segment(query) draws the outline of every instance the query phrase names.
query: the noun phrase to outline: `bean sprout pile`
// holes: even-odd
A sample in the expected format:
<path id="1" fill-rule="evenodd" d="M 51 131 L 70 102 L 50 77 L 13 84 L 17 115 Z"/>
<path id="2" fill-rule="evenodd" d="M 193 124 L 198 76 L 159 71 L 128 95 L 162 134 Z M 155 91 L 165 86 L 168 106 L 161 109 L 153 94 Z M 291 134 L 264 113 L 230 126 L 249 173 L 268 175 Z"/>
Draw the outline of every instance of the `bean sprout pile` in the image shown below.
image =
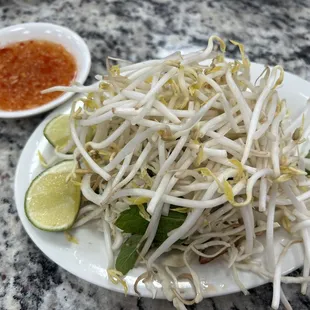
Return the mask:
<path id="1" fill-rule="evenodd" d="M 127 289 L 125 276 L 115 268 L 115 260 L 121 247 L 130 236 L 116 225 L 120 215 L 134 205 L 139 211 L 139 215 L 148 225 L 136 246 L 138 257 L 134 265 L 145 266 L 146 270 L 137 280 L 135 290 L 140 281 L 148 285 L 155 280 L 160 282 L 165 295 L 178 310 L 199 302 L 203 299 L 199 276 L 192 267 L 192 263 L 199 262 L 207 268 L 210 261 L 219 257 L 225 260 L 241 290 L 248 293 L 238 276 L 240 270 L 253 272 L 273 283 L 272 308 L 277 309 L 281 301 L 286 309 L 292 309 L 281 287 L 281 283 L 301 283 L 302 293 L 306 292 L 310 266 L 309 211 L 310 185 L 306 170 L 308 159 L 300 147 L 307 140 L 310 130 L 305 124 L 309 108 L 292 120 L 284 99 L 279 98 L 277 90 L 284 78 L 284 70 L 279 66 L 265 69 L 253 84 L 250 78 L 250 63 L 245 54 L 243 44 L 231 41 L 240 51 L 240 60 L 230 61 L 224 60 L 225 44 L 218 36 L 211 36 L 206 49 L 185 55 L 178 52 L 159 60 L 150 60 L 133 64 L 123 60 L 109 57 L 107 61 L 107 76 L 96 75 L 97 82 L 90 86 L 73 85 L 69 87 L 54 87 L 46 91 L 68 91 L 83 94 L 81 98 L 73 103 L 70 116 L 70 127 L 72 138 L 67 145 L 54 150 L 59 158 L 75 160 L 75 167 L 69 178 L 76 183 L 79 175 L 83 202 L 74 228 L 96 221 L 99 229 L 103 231 L 108 260 L 108 272 L 112 282 L 121 284 Z M 282 276 L 282 262 L 287 251 L 295 243 L 302 243 L 305 253 L 303 275 L 299 277 Z M 161 217 L 169 215 L 170 210 L 184 215 L 184 221 L 177 227 L 170 231 L 162 243 L 154 243 Z M 274 233 L 276 229 L 285 229 L 291 236 L 291 241 L 283 245 L 283 250 L 279 258 L 275 254 Z M 177 283 L 181 278 L 189 281 L 195 293 L 192 300 L 185 298 Z M 263 252 L 268 264 L 261 265 L 254 262 L 253 256 Z M 177 267 L 187 267 L 188 273 L 178 274 Z"/>

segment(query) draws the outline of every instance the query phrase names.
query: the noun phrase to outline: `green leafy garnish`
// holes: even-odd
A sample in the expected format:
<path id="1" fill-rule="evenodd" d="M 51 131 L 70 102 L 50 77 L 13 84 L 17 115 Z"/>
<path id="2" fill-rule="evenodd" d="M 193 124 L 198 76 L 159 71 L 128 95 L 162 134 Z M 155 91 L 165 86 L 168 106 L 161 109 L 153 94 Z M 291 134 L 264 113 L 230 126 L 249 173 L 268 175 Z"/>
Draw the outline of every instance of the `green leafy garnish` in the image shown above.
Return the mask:
<path id="1" fill-rule="evenodd" d="M 167 238 L 169 232 L 181 226 L 185 220 L 186 218 L 186 214 L 178 212 L 170 211 L 168 216 L 161 216 L 161 217 L 156 234 L 154 241 L 157 243 L 161 243 L 165 241 Z"/>
<path id="2" fill-rule="evenodd" d="M 141 216 L 141 208 L 147 209 L 145 205 L 139 207 L 134 205 L 122 212 L 114 224 L 125 233 L 132 234 L 122 246 L 119 254 L 116 260 L 115 268 L 124 275 L 134 267 L 139 255 L 138 253 L 142 244 L 139 244 L 148 226 L 149 222 Z M 166 240 L 169 232 L 177 228 L 182 225 L 186 218 L 186 214 L 170 210 L 168 216 L 161 216 L 161 217 L 154 240 L 153 244 L 158 246 Z"/>
<path id="3" fill-rule="evenodd" d="M 140 214 L 140 209 L 136 206 L 132 206 L 128 209 L 122 212 L 118 218 L 115 223 L 115 225 L 126 233 L 134 234 L 143 235 L 146 230 L 149 223 L 148 221 L 143 218 Z"/>
<path id="4" fill-rule="evenodd" d="M 126 275 L 134 266 L 136 262 L 139 255 L 137 249 L 139 243 L 142 237 L 142 235 L 132 235 L 132 236 L 128 238 L 121 248 L 115 263 L 115 268 L 119 271 L 124 275 Z"/>
<path id="5" fill-rule="evenodd" d="M 117 220 L 116 219 L 115 225 L 126 233 L 141 235 L 143 235 L 145 232 L 149 223 L 148 221 L 141 216 L 141 212 L 137 206 L 131 206 L 130 208 L 122 212 Z M 170 210 L 168 216 L 161 216 L 161 217 L 156 234 L 154 240 L 155 243 L 162 243 L 166 239 L 169 232 L 181 226 L 186 218 L 186 214 Z"/>

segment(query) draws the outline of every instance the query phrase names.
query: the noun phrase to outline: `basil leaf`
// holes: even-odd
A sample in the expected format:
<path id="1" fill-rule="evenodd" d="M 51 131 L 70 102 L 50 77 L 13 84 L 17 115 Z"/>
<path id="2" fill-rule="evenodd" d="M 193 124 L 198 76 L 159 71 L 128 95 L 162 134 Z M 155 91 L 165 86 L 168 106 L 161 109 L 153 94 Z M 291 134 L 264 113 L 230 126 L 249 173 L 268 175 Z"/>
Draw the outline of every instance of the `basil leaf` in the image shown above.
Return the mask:
<path id="1" fill-rule="evenodd" d="M 140 216 L 139 210 L 137 206 L 131 206 L 130 208 L 122 212 L 116 221 L 115 225 L 126 233 L 129 233 L 135 235 L 143 235 L 145 232 L 149 223 L 149 222 Z M 154 239 L 154 243 L 158 245 L 165 241 L 167 239 L 167 235 L 170 231 L 175 229 L 182 225 L 187 216 L 186 214 L 170 210 L 168 216 L 161 216 L 157 231 Z"/>
<path id="2" fill-rule="evenodd" d="M 149 223 L 149 222 L 139 215 L 139 208 L 136 206 L 132 206 L 128 209 L 122 212 L 119 216 L 115 223 L 115 225 L 126 233 L 141 235 L 143 235 L 146 230 Z"/>
<path id="3" fill-rule="evenodd" d="M 115 267 L 118 271 L 122 272 L 123 275 L 127 274 L 129 270 L 133 268 L 139 256 L 137 250 L 138 245 L 148 226 L 149 222 L 143 218 L 140 214 L 140 209 L 136 206 L 130 206 L 130 208 L 122 212 L 119 216 L 115 223 L 115 225 L 126 233 L 133 234 L 123 244 L 118 255 L 116 260 Z M 159 245 L 167 239 L 167 235 L 170 231 L 175 229 L 182 225 L 186 218 L 186 214 L 174 211 L 170 211 L 168 216 L 161 216 L 157 231 L 154 240 L 154 245 Z"/>
<path id="4" fill-rule="evenodd" d="M 161 243 L 165 241 L 167 239 L 168 235 L 169 232 L 181 226 L 184 222 L 187 216 L 186 214 L 172 211 L 170 211 L 168 215 L 169 216 L 161 216 L 161 217 L 156 234 L 154 241 L 157 243 Z"/>
<path id="5" fill-rule="evenodd" d="M 126 275 L 134 266 L 137 260 L 138 256 L 137 247 L 142 237 L 142 235 L 132 235 L 132 236 L 128 238 L 122 246 L 116 260 L 115 267 L 118 271 L 122 272 L 123 275 Z"/>

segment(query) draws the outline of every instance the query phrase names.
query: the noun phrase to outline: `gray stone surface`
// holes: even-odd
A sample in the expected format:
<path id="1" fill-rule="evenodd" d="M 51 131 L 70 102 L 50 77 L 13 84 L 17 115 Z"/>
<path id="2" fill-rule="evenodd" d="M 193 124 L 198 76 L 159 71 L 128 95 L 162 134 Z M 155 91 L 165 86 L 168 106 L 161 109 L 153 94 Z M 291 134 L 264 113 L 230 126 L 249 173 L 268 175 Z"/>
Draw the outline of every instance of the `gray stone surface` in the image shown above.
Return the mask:
<path id="1" fill-rule="evenodd" d="M 215 33 L 226 39 L 235 39 L 246 43 L 247 52 L 252 61 L 271 64 L 280 63 L 288 70 L 310 81 L 310 2 L 306 0 L 300 1 L 248 0 L 198 1 L 180 0 L 120 1 L 30 0 L 0 1 L 0 27 L 26 22 L 44 21 L 63 25 L 73 29 L 86 39 L 91 51 L 93 63 L 90 76 L 103 71 L 105 56 L 110 55 L 130 59 L 134 61 L 154 57 L 161 51 L 191 46 L 206 46 L 208 37 Z M 21 151 L 27 139 L 45 115 L 21 120 L 0 120 L 0 306 L 0 310 L 31 309 L 77 309 L 149 310 L 158 309 L 174 309 L 169 302 L 161 300 L 139 299 L 112 292 L 88 283 L 73 276 L 46 258 L 27 236 L 20 223 L 14 203 L 13 192 L 14 171 Z M 251 295 L 245 297 L 241 293 L 209 299 L 188 309 L 217 309 L 221 310 L 236 309 L 269 309 L 272 293 L 272 285 L 266 285 L 250 290 Z M 310 309 L 310 295 L 302 296 L 298 285 L 282 285 L 294 309 Z M 237 51 L 229 46 L 228 55 L 233 56 Z"/>

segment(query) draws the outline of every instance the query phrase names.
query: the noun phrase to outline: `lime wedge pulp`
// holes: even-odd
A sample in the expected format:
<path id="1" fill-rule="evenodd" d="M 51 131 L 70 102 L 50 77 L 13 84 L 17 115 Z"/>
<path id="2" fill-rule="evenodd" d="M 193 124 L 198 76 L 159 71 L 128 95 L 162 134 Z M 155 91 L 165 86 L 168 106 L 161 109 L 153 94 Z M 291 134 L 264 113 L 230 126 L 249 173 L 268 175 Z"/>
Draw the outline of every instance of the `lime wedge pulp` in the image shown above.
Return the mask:
<path id="1" fill-rule="evenodd" d="M 57 116 L 48 122 L 48 123 L 45 127 L 43 132 L 45 137 L 54 148 L 61 148 L 65 146 L 71 138 L 71 134 L 69 121 L 70 115 L 66 114 L 62 114 Z M 95 129 L 93 127 L 89 127 L 88 132 L 86 136 L 86 142 L 91 141 L 93 138 L 95 133 Z M 73 153 L 75 146 L 73 146 L 73 148 L 67 153 Z"/>
<path id="2" fill-rule="evenodd" d="M 70 181 L 66 182 L 68 174 L 72 171 L 74 163 L 73 161 L 63 161 L 49 168 L 36 177 L 31 183 L 25 196 L 25 213 L 31 223 L 38 228 L 47 231 L 64 231 L 72 227 L 79 211 L 81 195 L 80 187 Z"/>
<path id="3" fill-rule="evenodd" d="M 65 114 L 64 115 L 60 115 L 54 118 L 50 121 L 49 122 L 44 129 L 44 135 L 51 145 L 55 147 L 62 147 L 67 144 L 67 143 L 71 137 L 70 129 L 69 124 L 69 115 Z"/>

